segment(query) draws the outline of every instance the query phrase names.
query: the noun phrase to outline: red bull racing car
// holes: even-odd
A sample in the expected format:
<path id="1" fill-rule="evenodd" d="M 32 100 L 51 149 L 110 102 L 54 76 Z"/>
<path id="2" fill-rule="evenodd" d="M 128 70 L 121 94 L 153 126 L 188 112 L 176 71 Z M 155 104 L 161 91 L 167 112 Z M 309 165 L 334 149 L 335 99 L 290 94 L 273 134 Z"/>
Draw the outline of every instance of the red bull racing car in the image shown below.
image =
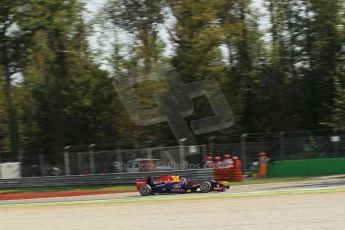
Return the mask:
<path id="1" fill-rule="evenodd" d="M 203 180 L 197 179 L 189 180 L 185 178 L 181 178 L 178 176 L 165 176 L 158 179 L 159 180 L 152 181 L 151 177 L 144 179 L 138 179 L 136 182 L 136 186 L 139 193 L 143 196 L 153 195 L 157 193 L 177 193 L 181 194 L 182 193 L 195 192 L 199 191 L 203 193 L 207 193 L 211 191 L 224 191 L 229 188 L 229 183 L 222 181 L 217 181 L 212 179 L 208 180 Z"/>

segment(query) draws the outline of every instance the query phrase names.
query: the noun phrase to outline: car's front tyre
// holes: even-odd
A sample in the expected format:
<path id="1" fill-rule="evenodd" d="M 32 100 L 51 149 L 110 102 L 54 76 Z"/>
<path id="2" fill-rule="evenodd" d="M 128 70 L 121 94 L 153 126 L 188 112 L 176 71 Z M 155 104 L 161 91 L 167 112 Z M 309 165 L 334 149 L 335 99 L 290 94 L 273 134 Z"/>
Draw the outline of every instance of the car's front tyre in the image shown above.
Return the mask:
<path id="1" fill-rule="evenodd" d="M 212 186 L 210 182 L 206 181 L 205 181 L 201 183 L 200 186 L 200 191 L 203 193 L 207 193 L 211 191 L 212 190 Z"/>

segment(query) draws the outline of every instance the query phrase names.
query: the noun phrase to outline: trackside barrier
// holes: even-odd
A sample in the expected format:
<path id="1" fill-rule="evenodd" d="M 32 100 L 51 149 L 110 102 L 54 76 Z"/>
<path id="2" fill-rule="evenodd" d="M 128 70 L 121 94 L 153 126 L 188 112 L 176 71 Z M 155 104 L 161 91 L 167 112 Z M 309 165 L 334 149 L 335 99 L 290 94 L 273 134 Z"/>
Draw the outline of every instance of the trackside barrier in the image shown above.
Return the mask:
<path id="1" fill-rule="evenodd" d="M 276 161 L 269 162 L 268 167 L 268 177 L 281 177 L 304 176 L 321 176 L 341 174 L 345 174 L 345 158 L 326 158 L 324 159 L 318 159 L 298 160 Z"/>
<path id="2" fill-rule="evenodd" d="M 215 169 L 215 177 L 217 180 L 224 181 L 234 182 L 238 182 L 243 180 L 242 170 L 241 165 L 234 165 L 234 167 L 228 168 L 221 168 Z"/>
<path id="3" fill-rule="evenodd" d="M 220 169 L 215 169 L 215 178 L 220 181 L 229 181 L 231 180 L 231 176 L 230 172 L 231 168 L 218 168 Z"/>
<path id="4" fill-rule="evenodd" d="M 64 176 L 35 177 L 31 177 L 15 179 L 0 179 L 0 189 L 9 188 L 28 188 L 51 187 L 78 186 L 103 185 L 118 185 L 135 184 L 136 179 L 147 177 L 149 176 L 154 177 L 159 177 L 167 175 L 180 175 L 181 177 L 185 177 L 189 179 L 209 179 L 214 177 L 214 169 L 200 169 L 198 170 L 178 170 L 170 171 L 148 172 L 121 173 L 103 174 L 82 175 Z"/>
<path id="5" fill-rule="evenodd" d="M 230 173 L 231 177 L 230 176 L 230 181 L 237 181 L 235 182 L 241 181 L 243 180 L 243 176 L 242 169 L 241 165 L 236 165 L 230 169 Z"/>

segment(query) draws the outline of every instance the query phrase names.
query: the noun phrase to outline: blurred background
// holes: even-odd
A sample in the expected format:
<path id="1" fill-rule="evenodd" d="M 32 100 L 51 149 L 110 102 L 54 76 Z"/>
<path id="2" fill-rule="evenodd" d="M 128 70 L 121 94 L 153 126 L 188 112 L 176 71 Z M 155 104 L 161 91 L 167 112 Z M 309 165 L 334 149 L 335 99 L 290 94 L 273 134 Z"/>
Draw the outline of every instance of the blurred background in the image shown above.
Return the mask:
<path id="1" fill-rule="evenodd" d="M 23 176 L 54 175 L 66 174 L 66 153 L 71 174 L 118 172 L 120 163 L 141 158 L 157 159 L 168 162 L 184 162 L 182 152 L 189 162 L 202 163 L 208 153 L 221 155 L 228 152 L 241 157 L 246 165 L 256 158 L 259 151 L 266 151 L 271 159 L 303 159 L 345 156 L 345 0 L 339 0 L 104 0 L 96 1 L 66 0 L 62 1 L 46 0 L 0 0 L 0 162 L 21 162 Z M 169 66 L 175 69 L 181 79 L 186 83 L 210 79 L 216 81 L 224 94 L 235 115 L 234 125 L 230 128 L 196 136 L 197 146 L 185 148 L 175 138 L 167 122 L 144 127 L 134 124 L 114 88 L 113 79 L 122 75 L 136 82 L 135 89 L 144 108 L 153 108 L 157 106 L 153 93 L 164 87 L 161 81 L 149 77 L 156 66 Z M 205 96 L 194 100 L 194 114 L 186 118 L 187 122 L 214 114 Z"/>

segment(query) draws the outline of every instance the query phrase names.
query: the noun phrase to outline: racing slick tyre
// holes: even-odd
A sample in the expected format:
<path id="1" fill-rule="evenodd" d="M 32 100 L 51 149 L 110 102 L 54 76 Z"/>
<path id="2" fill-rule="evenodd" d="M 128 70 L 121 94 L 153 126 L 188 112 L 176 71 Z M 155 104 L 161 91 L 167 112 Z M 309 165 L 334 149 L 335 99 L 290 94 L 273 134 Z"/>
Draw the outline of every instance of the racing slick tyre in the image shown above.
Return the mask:
<path id="1" fill-rule="evenodd" d="M 150 185 L 146 184 L 147 185 L 142 185 L 144 186 L 140 187 L 139 192 L 142 196 L 147 196 L 151 194 L 152 193 L 152 189 Z"/>
<path id="2" fill-rule="evenodd" d="M 200 184 L 200 191 L 203 193 L 207 193 L 211 191 L 212 187 L 211 183 L 207 181 L 203 182 Z"/>

